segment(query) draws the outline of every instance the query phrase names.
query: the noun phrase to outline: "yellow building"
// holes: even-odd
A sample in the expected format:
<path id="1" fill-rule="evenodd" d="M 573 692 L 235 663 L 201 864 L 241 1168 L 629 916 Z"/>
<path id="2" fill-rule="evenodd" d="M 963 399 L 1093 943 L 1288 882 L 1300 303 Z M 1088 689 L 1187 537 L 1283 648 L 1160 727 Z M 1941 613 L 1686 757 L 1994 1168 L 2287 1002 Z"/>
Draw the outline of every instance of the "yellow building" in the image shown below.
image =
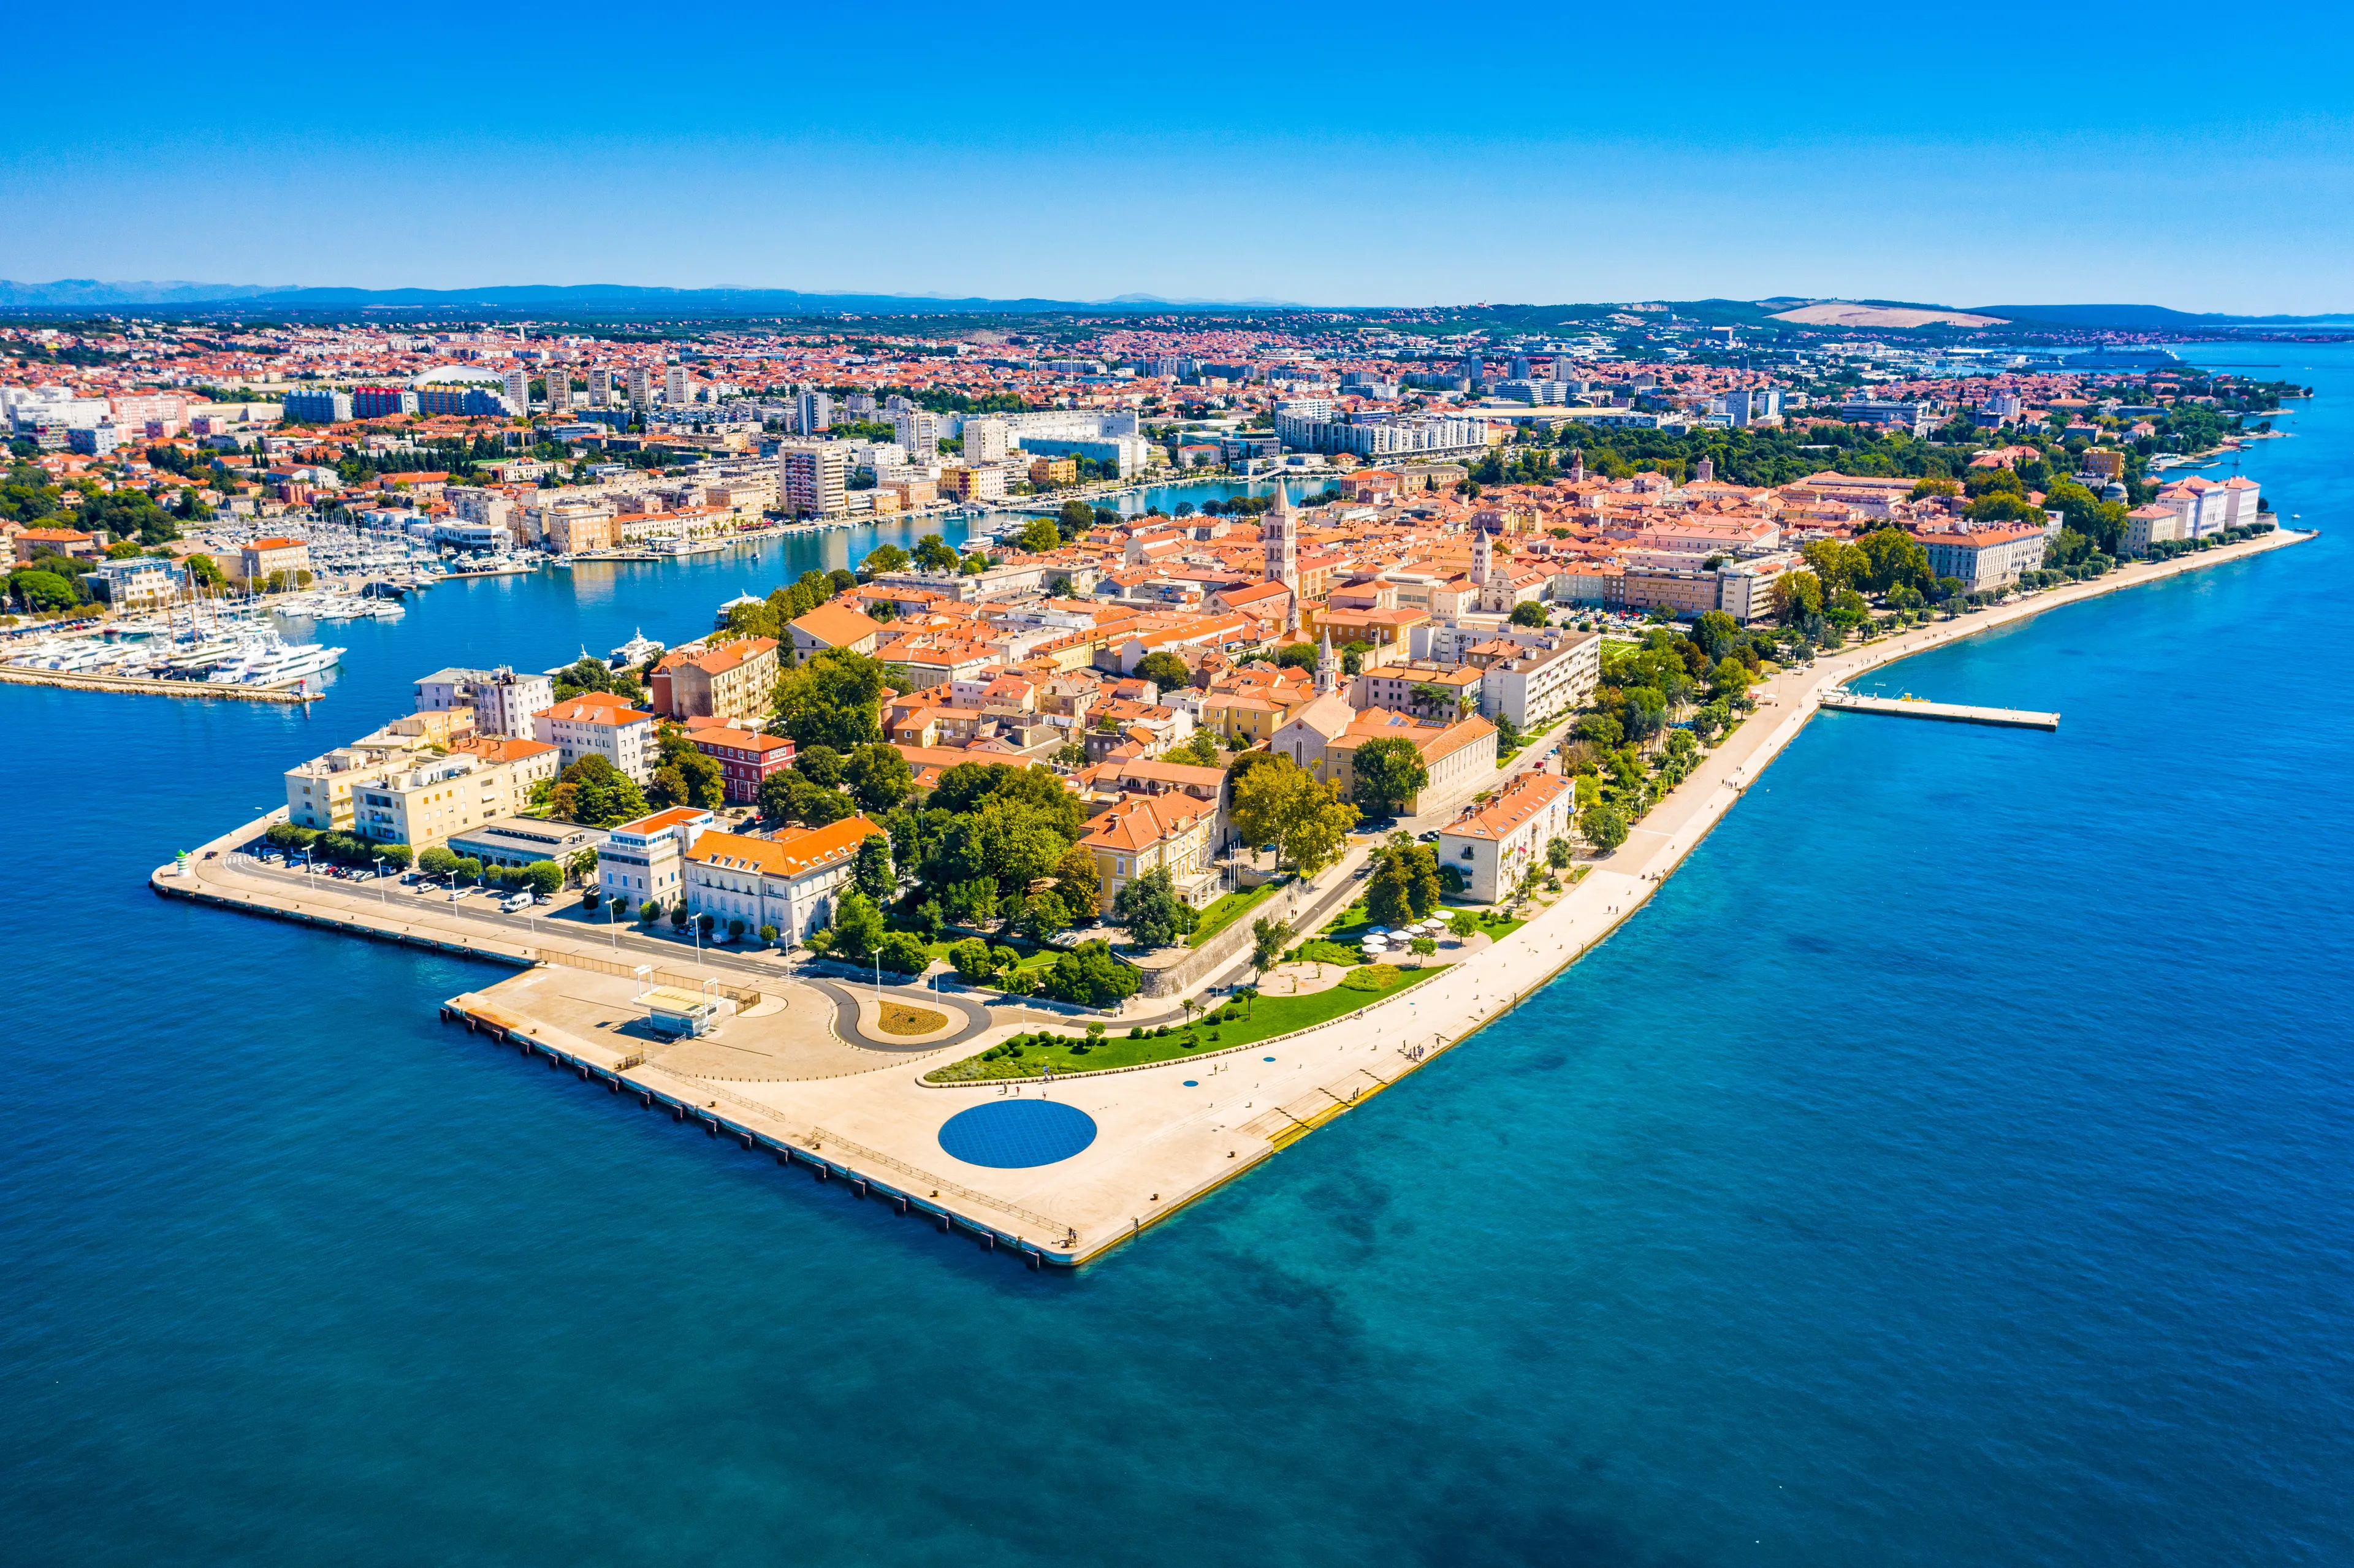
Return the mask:
<path id="1" fill-rule="evenodd" d="M 1215 899 L 1220 877 L 1210 863 L 1214 848 L 1218 805 L 1186 793 L 1174 791 L 1157 795 L 1127 795 L 1090 821 L 1080 842 L 1095 859 L 1101 915 L 1109 916 L 1121 887 L 1154 870 L 1167 869 L 1178 895 L 1197 909 Z"/>
<path id="2" fill-rule="evenodd" d="M 1034 485 L 1059 485 L 1077 482 L 1077 470 L 1076 459 L 1066 456 L 1042 456 L 1032 458 L 1028 471 L 1029 481 Z"/>

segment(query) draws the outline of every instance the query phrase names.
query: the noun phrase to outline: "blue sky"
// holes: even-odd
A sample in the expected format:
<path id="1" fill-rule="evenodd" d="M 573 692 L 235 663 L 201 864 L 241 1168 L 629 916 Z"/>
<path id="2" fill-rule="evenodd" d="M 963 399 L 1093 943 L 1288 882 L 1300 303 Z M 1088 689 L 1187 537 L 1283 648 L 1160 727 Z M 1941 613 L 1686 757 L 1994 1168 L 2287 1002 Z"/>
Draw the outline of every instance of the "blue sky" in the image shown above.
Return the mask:
<path id="1" fill-rule="evenodd" d="M 130 0 L 96 26 L 71 7 L 34 7 L 11 24 L 20 83 L 47 67 L 52 89 L 19 102 L 0 131 L 0 276 L 433 286 L 591 281 L 1096 299 L 1124 293 L 1378 304 L 1810 294 L 1982 303 L 2147 302 L 2198 310 L 2315 312 L 2354 308 L 2354 96 L 2343 69 L 2354 7 L 1946 8 L 1918 16 L 1890 7 L 1113 7 L 1068 5 L 700 9 L 669 22 L 636 7 L 408 6 L 204 14 Z"/>

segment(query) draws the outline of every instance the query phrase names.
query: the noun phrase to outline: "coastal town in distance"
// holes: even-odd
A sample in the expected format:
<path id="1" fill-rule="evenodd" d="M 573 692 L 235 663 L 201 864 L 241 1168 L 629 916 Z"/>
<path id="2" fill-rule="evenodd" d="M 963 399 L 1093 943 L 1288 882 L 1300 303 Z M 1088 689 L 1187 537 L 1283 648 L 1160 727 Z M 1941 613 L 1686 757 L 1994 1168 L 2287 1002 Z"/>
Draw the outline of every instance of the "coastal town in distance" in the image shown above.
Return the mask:
<path id="1" fill-rule="evenodd" d="M 1508 311 L 1161 312 L 527 320 L 504 311 L 387 325 L 382 313 L 220 306 L 0 323 L 0 394 L 11 450 L 0 519 L 11 553 L 0 682 L 70 689 L 85 702 L 318 703 L 349 670 L 334 630 L 507 577 L 608 583 L 622 603 L 685 565 L 721 557 L 750 590 L 643 617 L 626 643 L 568 648 L 524 619 L 501 622 L 495 662 L 418 661 L 411 703 L 254 784 L 276 804 L 156 849 L 158 894 L 494 960 L 513 975 L 422 1003 L 465 1029 L 1037 1267 L 1098 1256 L 1467 1041 L 1627 919 L 1818 710 L 2050 727 L 2059 716 L 1888 699 L 1852 684 L 1877 666 L 2011 619 L 2305 537 L 2235 460 L 2306 387 L 2198 367 L 2130 329 L 1791 299 Z M 832 567 L 782 569 L 792 542 L 849 535 L 862 547 Z"/>

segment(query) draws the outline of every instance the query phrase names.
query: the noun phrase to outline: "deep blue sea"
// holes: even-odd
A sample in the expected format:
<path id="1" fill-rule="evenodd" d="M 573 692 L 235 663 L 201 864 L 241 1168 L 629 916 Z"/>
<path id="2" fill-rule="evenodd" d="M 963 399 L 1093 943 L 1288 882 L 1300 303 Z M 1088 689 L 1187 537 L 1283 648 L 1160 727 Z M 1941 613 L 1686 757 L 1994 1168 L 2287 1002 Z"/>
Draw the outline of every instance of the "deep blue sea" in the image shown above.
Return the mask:
<path id="1" fill-rule="evenodd" d="M 341 628 L 353 651 L 332 696 L 311 712 L 0 688 L 13 807 L 0 821 L 9 986 L 0 1123 L 0 1562 L 11 1564 L 2328 1564 L 2354 1562 L 2354 1076 L 2346 999 L 2354 715 L 2342 627 L 2354 593 L 2354 349 L 2219 349 L 2320 387 L 2244 465 L 2322 540 L 2041 618 L 1889 672 L 1916 694 L 2064 712 L 2057 736 L 1829 715 L 1816 721 L 1640 916 L 1513 1018 L 1081 1275 L 1033 1274 L 478 1044 L 436 1022 L 435 1002 L 500 972 L 156 899 L 144 870 L 278 796 L 280 769 L 405 707 L 412 678 L 444 662 L 554 663 L 628 636 L 699 630 L 720 599 L 866 546 L 848 534 L 773 548 L 758 578 L 741 562 L 676 563 L 434 589 L 399 626 Z"/>

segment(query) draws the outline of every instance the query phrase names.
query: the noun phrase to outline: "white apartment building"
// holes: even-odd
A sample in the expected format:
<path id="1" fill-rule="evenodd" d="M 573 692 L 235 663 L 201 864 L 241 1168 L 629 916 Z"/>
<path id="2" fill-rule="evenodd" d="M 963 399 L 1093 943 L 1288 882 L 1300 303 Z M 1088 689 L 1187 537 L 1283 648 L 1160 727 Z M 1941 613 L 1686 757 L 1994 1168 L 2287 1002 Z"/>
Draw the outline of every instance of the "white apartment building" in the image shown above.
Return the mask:
<path id="1" fill-rule="evenodd" d="M 922 409 L 908 408 L 895 412 L 892 418 L 895 441 L 909 454 L 911 461 L 921 462 L 936 458 L 944 431 L 943 423 L 939 416 Z"/>
<path id="2" fill-rule="evenodd" d="M 667 367 L 665 373 L 664 398 L 665 404 L 673 408 L 682 407 L 691 400 L 687 369 L 684 366 L 674 365 Z"/>
<path id="3" fill-rule="evenodd" d="M 651 899 L 667 910 L 682 897 L 685 856 L 716 821 L 710 810 L 691 807 L 673 807 L 612 829 L 599 851 L 599 889 L 606 897 L 632 911 Z"/>
<path id="4" fill-rule="evenodd" d="M 652 400 L 652 379 L 650 371 L 643 366 L 632 366 L 628 369 L 627 385 L 631 406 L 642 410 L 650 407 Z"/>
<path id="5" fill-rule="evenodd" d="M 419 680 L 415 690 L 417 713 L 446 713 L 461 707 L 472 711 L 474 732 L 480 735 L 534 737 L 536 717 L 555 705 L 552 679 L 545 674 L 521 673 L 507 666 L 488 670 L 448 668 Z"/>
<path id="6" fill-rule="evenodd" d="M 1988 591 L 2016 583 L 2022 572 L 2041 567 L 2048 541 L 2047 530 L 2031 524 L 2007 524 L 1943 534 L 1925 534 L 1917 535 L 1927 555 L 1932 574 L 1941 578 L 1950 577 L 1960 579 L 1965 592 Z"/>
<path id="7" fill-rule="evenodd" d="M 1519 777 L 1490 804 L 1469 811 L 1440 832 L 1437 848 L 1439 865 L 1456 867 L 1469 879 L 1468 896 L 1479 902 L 1494 903 L 1511 891 L 1533 865 L 1543 863 L 1546 848 L 1553 839 L 1571 837 L 1574 794 L 1570 779 L 1533 771 Z"/>
<path id="8" fill-rule="evenodd" d="M 710 914 L 723 929 L 734 919 L 742 919 L 750 932 L 769 925 L 795 942 L 831 924 L 839 890 L 851 880 L 859 844 L 884 830 L 864 816 L 854 816 L 822 828 L 783 831 L 772 839 L 723 832 L 704 833 L 685 856 L 686 902 L 691 914 Z"/>
<path id="9" fill-rule="evenodd" d="M 460 744 L 444 757 L 360 743 L 291 769 L 284 775 L 291 821 L 302 826 L 342 832 L 370 840 L 423 849 L 495 819 L 518 814 L 528 806 L 534 788 L 556 777 L 556 749 L 531 740 L 504 737 Z"/>
<path id="10" fill-rule="evenodd" d="M 962 422 L 961 432 L 964 456 L 968 464 L 1002 463 L 1008 458 L 1010 431 L 1002 420 L 992 418 L 969 418 Z"/>
<path id="11" fill-rule="evenodd" d="M 789 514 L 821 516 L 840 514 L 846 507 L 850 442 L 827 442 L 787 444 L 779 450 L 779 506 Z"/>
<path id="12" fill-rule="evenodd" d="M 1591 700 L 1599 682 L 1601 636 L 1591 632 L 1557 633 L 1559 646 L 1529 650 L 1489 663 L 1481 675 L 1480 711 L 1490 719 L 1505 718 L 1522 733 L 1539 727 L 1583 706 Z"/>
<path id="13" fill-rule="evenodd" d="M 652 780 L 656 750 L 654 715 L 633 708 L 609 694 L 589 694 L 557 704 L 534 718 L 535 738 L 559 749 L 559 770 L 569 768 L 583 757 L 598 754 L 642 788 Z"/>

